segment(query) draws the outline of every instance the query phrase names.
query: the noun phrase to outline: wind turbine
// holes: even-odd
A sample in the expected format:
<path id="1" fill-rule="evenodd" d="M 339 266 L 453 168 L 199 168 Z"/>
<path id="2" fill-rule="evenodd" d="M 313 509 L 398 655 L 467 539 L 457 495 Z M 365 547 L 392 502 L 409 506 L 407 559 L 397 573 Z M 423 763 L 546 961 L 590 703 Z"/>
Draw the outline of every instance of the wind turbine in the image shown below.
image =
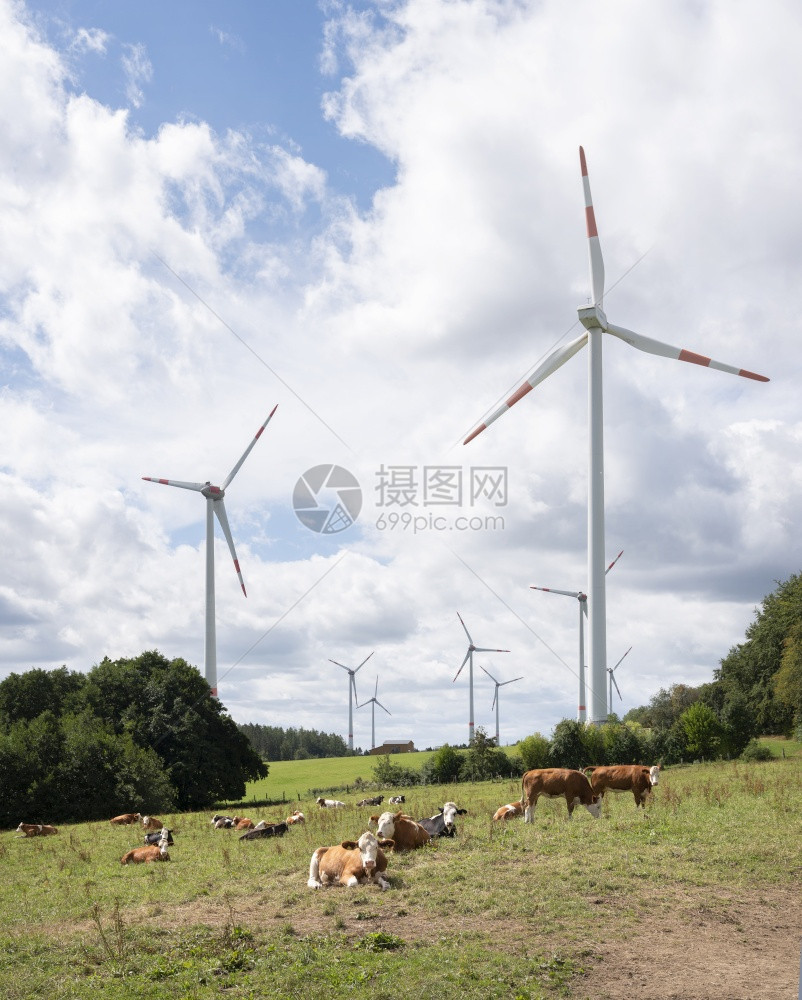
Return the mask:
<path id="1" fill-rule="evenodd" d="M 349 749 L 353 751 L 353 701 L 358 701 L 355 684 L 355 675 L 373 654 L 372 651 L 359 666 L 353 669 L 331 659 L 329 661 L 347 671 L 349 675 Z"/>
<path id="2" fill-rule="evenodd" d="M 458 612 L 458 617 L 469 641 L 468 649 L 460 667 L 452 682 L 455 682 L 462 670 L 466 662 L 469 662 L 469 745 L 473 742 L 474 736 L 474 706 L 473 683 L 473 653 L 478 651 L 481 652 L 509 652 L 509 650 L 501 650 L 476 647 L 461 617 Z"/>
<path id="3" fill-rule="evenodd" d="M 591 196 L 584 150 L 579 148 L 584 194 L 592 295 L 592 305 L 578 308 L 579 319 L 585 330 L 576 339 L 552 352 L 516 391 L 465 439 L 465 445 L 474 438 L 541 382 L 556 371 L 585 345 L 589 345 L 589 469 L 588 537 L 590 662 L 592 685 L 592 705 L 591 722 L 602 724 L 607 716 L 605 674 L 606 670 L 606 624 L 604 513 L 602 339 L 605 332 L 646 353 L 692 363 L 763 382 L 769 381 L 765 376 L 718 362 L 693 352 L 671 346 L 609 323 L 603 309 L 604 267 Z"/>
<path id="4" fill-rule="evenodd" d="M 587 595 L 582 592 L 567 591 L 550 588 L 533 586 L 529 588 L 575 598 L 579 601 L 579 690 L 578 721 L 584 723 L 586 719 L 585 667 L 584 654 L 584 617 L 588 616 L 587 603 Z M 605 571 L 605 575 L 611 570 L 623 553 L 622 549 Z"/>
<path id="5" fill-rule="evenodd" d="M 199 492 L 206 500 L 205 595 L 206 599 L 205 618 L 204 672 L 212 695 L 217 698 L 217 672 L 215 606 L 214 543 L 214 528 L 213 515 L 217 517 L 227 542 L 243 594 L 247 595 L 224 505 L 225 492 L 276 411 L 278 403 L 267 417 L 242 455 L 220 487 L 212 485 L 209 481 L 202 483 L 186 482 L 150 477 L 141 477 L 146 481 L 153 482 Z"/>
<path id="6" fill-rule="evenodd" d="M 614 677 L 614 672 L 631 650 L 631 646 L 612 668 L 607 667 L 607 671 L 609 676 L 609 710 L 612 714 L 612 690 L 614 685 L 620 700 L 623 700 L 619 689 Z"/>
<path id="7" fill-rule="evenodd" d="M 522 679 L 522 676 L 504 682 L 500 682 L 481 665 L 479 666 L 495 684 L 494 698 L 491 707 L 491 712 L 494 706 L 496 710 L 496 732 L 495 737 L 497 748 L 500 744 L 499 711 L 499 702 L 500 700 L 498 696 L 499 688 Z"/>
<path id="8" fill-rule="evenodd" d="M 371 704 L 372 708 L 372 742 L 371 747 L 372 749 L 376 747 L 375 729 L 375 706 L 378 705 L 389 715 L 393 714 L 380 703 L 377 698 L 378 676 L 377 676 L 375 685 L 374 696 L 368 699 L 361 705 L 357 705 L 358 710 L 368 704 Z"/>

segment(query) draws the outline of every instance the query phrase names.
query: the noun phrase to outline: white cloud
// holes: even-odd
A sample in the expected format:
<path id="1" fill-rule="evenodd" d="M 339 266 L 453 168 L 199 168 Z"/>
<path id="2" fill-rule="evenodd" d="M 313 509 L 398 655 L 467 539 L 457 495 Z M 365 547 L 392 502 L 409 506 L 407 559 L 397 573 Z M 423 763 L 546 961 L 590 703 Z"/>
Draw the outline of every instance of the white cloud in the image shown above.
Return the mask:
<path id="1" fill-rule="evenodd" d="M 122 58 L 122 64 L 126 79 L 126 98 L 135 109 L 141 107 L 145 99 L 143 86 L 151 82 L 153 77 L 153 68 L 144 45 L 140 44 L 124 46 L 125 52 Z"/>

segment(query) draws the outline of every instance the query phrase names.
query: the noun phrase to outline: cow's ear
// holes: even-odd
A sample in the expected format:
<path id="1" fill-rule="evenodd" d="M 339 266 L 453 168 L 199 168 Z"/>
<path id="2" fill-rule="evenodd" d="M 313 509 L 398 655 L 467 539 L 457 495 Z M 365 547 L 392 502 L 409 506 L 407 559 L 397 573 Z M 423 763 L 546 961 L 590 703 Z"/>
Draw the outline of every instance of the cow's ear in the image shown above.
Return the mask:
<path id="1" fill-rule="evenodd" d="M 343 841 L 340 846 L 346 850 L 351 850 L 358 849 L 359 846 L 357 842 L 351 841 Z"/>
<path id="2" fill-rule="evenodd" d="M 374 824 L 378 823 L 379 817 L 379 815 L 371 815 L 369 818 L 369 822 Z"/>
<path id="3" fill-rule="evenodd" d="M 395 815 L 395 819 L 397 819 L 403 816 L 403 810 L 398 810 Z"/>
<path id="4" fill-rule="evenodd" d="M 464 815 L 468 813 L 468 809 L 459 809 L 458 808 L 457 813 L 461 815 Z"/>
<path id="5" fill-rule="evenodd" d="M 380 847 L 384 849 L 390 850 L 394 849 L 395 845 L 395 841 L 392 839 L 383 839 L 378 842 Z"/>

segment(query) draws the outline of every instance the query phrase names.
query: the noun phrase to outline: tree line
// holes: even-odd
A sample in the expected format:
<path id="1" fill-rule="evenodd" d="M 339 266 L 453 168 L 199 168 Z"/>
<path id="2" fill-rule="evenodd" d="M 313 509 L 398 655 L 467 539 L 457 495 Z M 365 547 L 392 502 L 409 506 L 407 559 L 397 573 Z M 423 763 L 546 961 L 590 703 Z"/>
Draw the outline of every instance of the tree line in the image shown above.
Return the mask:
<path id="1" fill-rule="evenodd" d="M 102 819 L 133 810 L 145 813 L 206 808 L 221 800 L 235 801 L 244 797 L 246 781 L 267 776 L 268 768 L 218 700 L 212 697 L 204 677 L 183 659 L 168 660 L 155 650 L 131 659 L 103 660 L 87 673 L 38 669 L 12 674 L 0 683 L 0 769 L 3 791 L 0 801 L 0 828 L 21 822 L 72 822 Z"/>
<path id="2" fill-rule="evenodd" d="M 350 751 L 343 737 L 336 734 L 301 728 L 288 728 L 250 723 L 238 724 L 239 730 L 247 737 L 255 751 L 266 761 L 281 761 L 338 757 L 360 754 L 361 750 Z"/>

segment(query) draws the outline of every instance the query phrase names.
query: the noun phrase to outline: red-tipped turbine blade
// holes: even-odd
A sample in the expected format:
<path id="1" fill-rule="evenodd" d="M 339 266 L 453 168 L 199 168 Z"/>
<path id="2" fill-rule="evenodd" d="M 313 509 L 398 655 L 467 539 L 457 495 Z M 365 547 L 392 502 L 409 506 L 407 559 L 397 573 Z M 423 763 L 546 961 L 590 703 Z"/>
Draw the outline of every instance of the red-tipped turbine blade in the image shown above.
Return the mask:
<path id="1" fill-rule="evenodd" d="M 485 652 L 483 651 L 492 652 L 509 652 L 509 650 L 503 649 L 495 649 L 478 647 L 474 647 L 474 651 L 479 652 Z"/>
<path id="2" fill-rule="evenodd" d="M 609 565 L 605 571 L 605 575 L 610 572 L 610 571 L 623 554 L 623 550 L 621 550 L 615 558 Z"/>
<path id="3" fill-rule="evenodd" d="M 499 686 L 504 686 L 508 684 L 510 684 L 518 680 L 523 679 L 523 676 L 520 676 L 513 679 L 504 682 L 500 682 Z"/>
<path id="4" fill-rule="evenodd" d="M 568 344 L 555 350 L 535 371 L 523 385 L 512 394 L 509 398 L 466 438 L 463 444 L 467 444 L 477 436 L 548 376 L 552 374 L 584 346 L 587 341 L 588 334 L 586 330 L 580 336 Z"/>
<path id="5" fill-rule="evenodd" d="M 358 667 L 354 669 L 354 673 L 355 673 L 368 661 L 375 651 L 372 651 L 359 665 Z"/>
<path id="6" fill-rule="evenodd" d="M 330 659 L 329 658 L 329 662 L 331 662 L 334 664 L 339 666 L 350 674 L 351 670 L 349 668 L 342 664 L 337 661 Z"/>
<path id="7" fill-rule="evenodd" d="M 591 195 L 586 161 L 583 149 L 580 145 L 579 151 L 585 203 L 586 225 L 589 244 L 589 259 L 591 286 L 594 305 L 602 306 L 603 302 L 604 282 L 604 266 Z"/>
<path id="8" fill-rule="evenodd" d="M 611 677 L 613 685 L 614 686 L 616 691 L 619 695 L 619 699 L 623 701 L 622 696 L 619 688 L 615 679 L 614 674 L 611 674 Z"/>
<path id="9" fill-rule="evenodd" d="M 473 646 L 473 641 L 468 631 L 466 626 L 459 613 L 457 613 L 459 619 L 466 634 L 469 640 L 470 645 Z"/>
<path id="10" fill-rule="evenodd" d="M 235 569 L 244 595 L 247 596 L 243 578 L 238 561 L 231 532 L 228 522 L 223 499 L 213 500 L 213 510 L 220 524 L 229 547 L 230 552 L 233 560 Z"/>
<path id="11" fill-rule="evenodd" d="M 143 480 L 176 487 L 200 492 L 209 485 L 206 483 L 198 483 L 177 481 L 160 478 L 142 476 Z"/>
<path id="12" fill-rule="evenodd" d="M 565 596 L 569 596 L 577 599 L 582 596 L 582 592 L 566 591 L 553 588 L 549 588 L 534 586 L 530 586 L 530 589 L 535 589 L 541 591 L 553 593 Z"/>
<path id="13" fill-rule="evenodd" d="M 472 651 L 469 649 L 465 656 L 459 669 L 453 679 L 452 683 L 455 682 L 469 658 Z"/>
<path id="14" fill-rule="evenodd" d="M 644 336 L 609 323 L 606 331 L 632 346 L 644 352 L 659 356 L 691 363 L 762 382 L 767 382 L 770 380 L 765 376 L 719 362 L 687 350 L 678 348 Z"/>
<path id="15" fill-rule="evenodd" d="M 484 667 L 480 665 L 480 669 L 482 669 L 490 679 L 494 681 L 494 683 L 498 684 L 497 680 Z"/>
<path id="16" fill-rule="evenodd" d="M 276 411 L 278 403 L 273 409 L 259 429 L 251 442 L 222 485 L 223 491 L 227 488 L 240 468 Z"/>

